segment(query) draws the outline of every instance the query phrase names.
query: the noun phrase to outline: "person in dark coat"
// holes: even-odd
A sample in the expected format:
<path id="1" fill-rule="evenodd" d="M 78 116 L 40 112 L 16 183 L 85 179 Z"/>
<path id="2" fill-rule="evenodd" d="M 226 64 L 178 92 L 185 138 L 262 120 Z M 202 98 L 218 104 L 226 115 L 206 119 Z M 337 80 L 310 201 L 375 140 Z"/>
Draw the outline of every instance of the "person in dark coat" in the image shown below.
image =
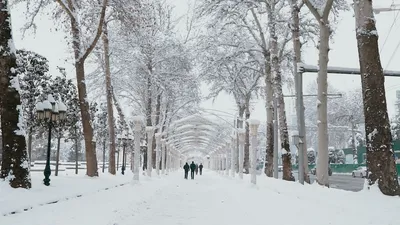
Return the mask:
<path id="1" fill-rule="evenodd" d="M 198 173 L 198 164 L 194 164 L 196 165 L 195 172 L 197 176 Z"/>
<path id="2" fill-rule="evenodd" d="M 188 179 L 189 165 L 187 162 L 186 163 L 183 168 L 184 170 L 184 178 L 187 179 Z"/>
<path id="3" fill-rule="evenodd" d="M 194 174 L 196 167 L 195 163 L 194 162 L 193 160 L 190 166 L 191 174 L 191 179 L 194 179 Z"/>
<path id="4" fill-rule="evenodd" d="M 200 175 L 202 175 L 202 172 L 203 166 L 201 162 L 199 166 Z"/>

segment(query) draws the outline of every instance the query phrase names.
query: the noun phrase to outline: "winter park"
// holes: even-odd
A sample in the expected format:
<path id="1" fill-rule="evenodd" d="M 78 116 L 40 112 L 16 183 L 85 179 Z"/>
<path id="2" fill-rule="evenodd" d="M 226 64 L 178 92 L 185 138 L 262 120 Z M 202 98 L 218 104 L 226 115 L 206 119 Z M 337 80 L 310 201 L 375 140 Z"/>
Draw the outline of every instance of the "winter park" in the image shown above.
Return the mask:
<path id="1" fill-rule="evenodd" d="M 400 18 L 400 0 L 381 0 L 377 3 L 367 0 L 73 0 L 0 0 L 0 118 L 1 122 L 0 177 L 0 225 L 179 225 L 263 224 L 284 225 L 399 225 L 400 220 L 397 215 L 400 209 L 400 75 Z"/>

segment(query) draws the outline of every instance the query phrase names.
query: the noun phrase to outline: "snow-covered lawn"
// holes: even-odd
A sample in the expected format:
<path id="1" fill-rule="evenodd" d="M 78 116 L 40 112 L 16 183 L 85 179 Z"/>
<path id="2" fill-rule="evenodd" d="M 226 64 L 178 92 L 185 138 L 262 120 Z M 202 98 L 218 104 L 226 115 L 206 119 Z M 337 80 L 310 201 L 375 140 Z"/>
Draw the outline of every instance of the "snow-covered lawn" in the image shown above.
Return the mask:
<path id="1" fill-rule="evenodd" d="M 6 214 L 28 210 L 39 205 L 47 204 L 57 201 L 63 201 L 89 194 L 93 194 L 99 191 L 102 191 L 108 188 L 113 188 L 127 184 L 133 179 L 128 170 L 128 176 L 123 176 L 119 174 L 116 176 L 112 176 L 108 174 L 100 174 L 100 178 L 90 178 L 84 175 L 85 171 L 79 171 L 80 174 L 75 175 L 73 169 L 65 172 L 61 172 L 57 178 L 52 171 L 51 180 L 51 186 L 47 187 L 43 185 L 43 179 L 44 177 L 43 172 L 31 172 L 33 188 L 31 190 L 17 189 L 13 189 L 5 182 L 0 181 L 0 216 Z"/>
<path id="2" fill-rule="evenodd" d="M 101 191 L 95 191 L 131 181 L 131 175 L 113 177 L 105 176 L 95 179 L 71 176 L 61 176 L 53 179 L 53 186 L 49 188 L 39 185 L 29 192 L 21 190 L 11 191 L 2 183 L 0 206 L 3 213 L 11 211 L 10 207 L 34 205 L 45 200 L 47 194 L 53 196 L 46 199 L 58 199 L 78 193 L 83 193 L 82 197 L 70 199 L 53 204 L 37 206 L 25 212 L 0 217 L 0 224 L 11 225 L 130 225 L 178 225 L 182 224 L 199 225 L 241 225 L 245 224 L 258 225 L 359 225 L 400 225 L 400 220 L 397 215 L 400 209 L 400 198 L 383 196 L 376 190 L 356 192 L 350 192 L 334 189 L 323 188 L 317 185 L 306 185 L 259 177 L 257 186 L 250 185 L 250 176 L 245 176 L 244 180 L 223 176 L 211 171 L 205 170 L 203 176 L 196 176 L 196 180 L 184 180 L 181 172 L 175 172 L 168 176 L 148 178 L 142 176 L 139 184 L 132 183 Z"/>

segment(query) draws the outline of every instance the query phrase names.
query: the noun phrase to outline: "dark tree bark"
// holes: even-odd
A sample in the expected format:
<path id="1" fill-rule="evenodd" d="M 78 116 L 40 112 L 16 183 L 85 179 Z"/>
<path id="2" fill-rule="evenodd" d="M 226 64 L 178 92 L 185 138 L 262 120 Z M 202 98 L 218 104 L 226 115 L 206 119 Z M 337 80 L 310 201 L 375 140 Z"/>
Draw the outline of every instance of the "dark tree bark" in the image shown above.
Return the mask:
<path id="1" fill-rule="evenodd" d="M 369 185 L 373 185 L 377 182 L 381 192 L 386 195 L 400 195 L 400 189 L 398 181 L 394 155 L 391 143 L 392 140 L 388 115 L 387 108 L 384 84 L 384 76 L 380 60 L 378 44 L 378 36 L 373 13 L 371 0 L 354 1 L 354 6 L 356 22 L 356 36 L 358 47 L 359 58 L 363 95 L 366 137 L 367 155 L 367 166 L 369 173 L 368 179 Z"/>
<path id="2" fill-rule="evenodd" d="M 156 105 L 155 109 L 156 117 L 155 125 L 158 125 L 160 123 L 161 105 L 161 94 L 158 94 L 156 100 Z M 153 168 L 157 167 L 156 166 L 156 144 L 155 135 L 153 138 L 152 149 L 153 147 L 152 156 L 152 160 Z M 160 130 L 161 129 L 157 128 L 155 129 L 155 133 L 159 132 Z"/>
<path id="3" fill-rule="evenodd" d="M 249 100 L 248 99 L 245 111 L 245 121 L 246 119 L 245 126 L 245 131 L 246 131 L 245 135 L 244 154 L 244 163 L 243 167 L 245 171 L 244 172 L 245 174 L 249 174 L 250 172 L 250 155 L 249 131 L 249 124 L 247 121 L 250 117 L 249 102 L 251 101 Z"/>
<path id="4" fill-rule="evenodd" d="M 152 99 L 151 90 L 152 84 L 150 76 L 147 79 L 147 96 L 146 115 L 146 126 L 152 126 L 152 117 L 151 119 L 152 111 Z M 152 165 L 147 165 L 148 157 L 152 157 L 150 156 L 148 156 L 148 147 L 153 148 L 153 146 L 148 146 L 148 143 L 146 144 L 147 148 L 146 152 L 144 153 L 144 157 L 145 159 L 143 168 L 145 168 L 146 170 Z M 151 63 L 149 63 L 148 68 L 151 73 L 152 70 Z M 146 143 L 148 139 L 147 131 L 146 134 Z M 153 142 L 154 144 L 154 141 Z"/>
<path id="5" fill-rule="evenodd" d="M 236 121 L 236 127 L 239 128 L 243 128 L 243 120 L 245 108 L 243 105 L 238 104 L 238 109 L 239 113 L 238 117 L 239 116 Z M 236 156 L 235 162 L 236 166 L 236 173 L 239 173 L 239 140 L 239 136 L 237 132 L 236 139 L 236 152 L 235 156 Z"/>
<path id="6" fill-rule="evenodd" d="M 2 148 L 3 152 L 2 157 L 2 166 L 0 176 L 0 178 L 9 180 L 10 186 L 14 188 L 31 188 L 31 181 L 29 171 L 29 162 L 25 138 L 25 131 L 23 125 L 23 118 L 19 90 L 19 83 L 15 68 L 17 67 L 16 60 L 16 53 L 13 44 L 11 25 L 10 23 L 11 19 L 8 2 L 7 0 L 2 0 L 0 3 L 0 79 L 1 119 L 2 141 Z"/>
<path id="7" fill-rule="evenodd" d="M 266 99 L 267 114 L 266 127 L 266 148 L 265 167 L 264 171 L 265 173 L 268 177 L 272 177 L 273 175 L 273 164 L 274 148 L 274 144 L 278 144 L 274 142 L 274 126 L 273 122 L 274 114 L 274 107 L 272 103 L 274 101 L 268 98 L 269 99 Z M 265 82 L 270 89 L 265 91 L 267 92 L 271 92 L 266 96 L 273 98 L 272 81 L 271 66 L 269 62 L 270 62 L 270 53 L 265 51 L 264 56 L 265 60 L 266 58 L 265 69 Z"/>
<path id="8" fill-rule="evenodd" d="M 83 133 L 85 142 L 86 164 L 87 168 L 86 174 L 91 177 L 98 176 L 98 167 L 96 153 L 92 145 L 93 133 L 93 128 L 91 124 L 91 120 L 89 110 L 89 105 L 87 93 L 87 89 L 85 79 L 85 69 L 84 65 L 87 58 L 93 50 L 97 43 L 103 31 L 106 9 L 108 4 L 108 0 L 103 0 L 100 7 L 100 17 L 96 32 L 93 40 L 87 49 L 82 49 L 81 42 L 82 31 L 76 18 L 77 12 L 76 4 L 71 0 L 64 1 L 62 0 L 55 0 L 69 17 L 70 21 L 72 38 L 72 44 L 74 52 L 75 62 L 75 67 L 77 82 L 79 105 L 81 113 L 83 129 Z"/>
<path id="9" fill-rule="evenodd" d="M 27 149 L 28 147 L 28 155 L 29 161 L 31 164 L 32 158 L 32 149 L 33 133 L 33 129 L 31 128 L 29 128 L 28 137 L 28 141 L 27 145 L 28 143 Z"/>
<path id="10" fill-rule="evenodd" d="M 79 150 L 78 143 L 79 141 L 77 137 L 75 137 L 74 140 L 75 156 L 75 174 L 78 174 L 78 168 L 79 154 Z"/>

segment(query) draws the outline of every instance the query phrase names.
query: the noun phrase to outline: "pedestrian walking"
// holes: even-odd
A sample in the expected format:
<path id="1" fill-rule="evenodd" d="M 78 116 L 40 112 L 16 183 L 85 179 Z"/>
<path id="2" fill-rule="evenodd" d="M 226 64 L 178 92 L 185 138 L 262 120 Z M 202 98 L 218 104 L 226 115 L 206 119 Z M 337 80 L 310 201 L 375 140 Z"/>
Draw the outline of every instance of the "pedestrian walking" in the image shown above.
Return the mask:
<path id="1" fill-rule="evenodd" d="M 201 162 L 199 166 L 200 174 L 201 176 L 202 174 L 202 172 L 203 166 Z"/>
<path id="2" fill-rule="evenodd" d="M 190 166 L 191 174 L 191 179 L 194 179 L 194 175 L 196 167 L 195 163 L 194 162 L 193 160 Z"/>
<path id="3" fill-rule="evenodd" d="M 188 179 L 189 165 L 187 162 L 186 163 L 183 168 L 184 170 L 184 178 L 187 179 Z"/>

